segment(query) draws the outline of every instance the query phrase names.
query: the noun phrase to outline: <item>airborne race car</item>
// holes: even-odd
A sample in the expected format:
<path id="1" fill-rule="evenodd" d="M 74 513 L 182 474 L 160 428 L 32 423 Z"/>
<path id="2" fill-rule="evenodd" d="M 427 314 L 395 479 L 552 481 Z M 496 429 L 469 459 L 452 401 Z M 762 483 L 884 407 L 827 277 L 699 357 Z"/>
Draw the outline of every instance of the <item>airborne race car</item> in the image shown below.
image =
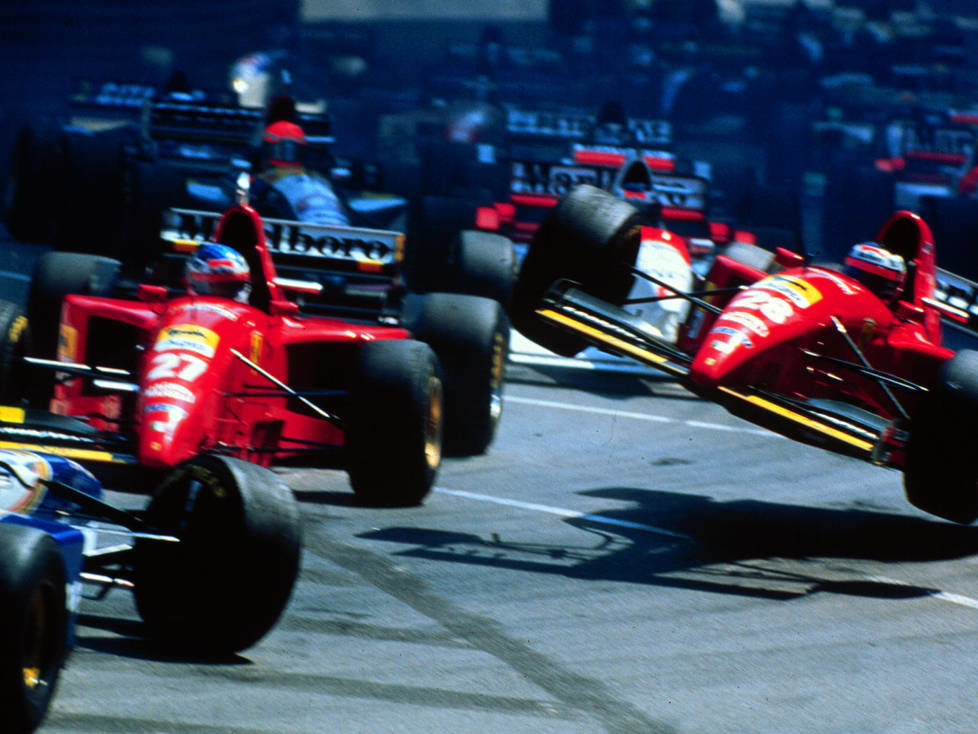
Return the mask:
<path id="1" fill-rule="evenodd" d="M 590 344 L 658 368 L 699 395 L 718 402 L 734 414 L 792 438 L 904 472 L 906 496 L 913 505 L 933 514 L 966 524 L 978 518 L 978 466 L 973 459 L 973 438 L 965 428 L 978 405 L 978 353 L 965 350 L 956 353 L 941 345 L 941 315 L 968 321 L 969 314 L 938 299 L 934 240 L 924 220 L 908 211 L 896 212 L 881 228 L 875 241 L 907 262 L 907 281 L 899 300 L 885 300 L 854 278 L 830 267 L 810 265 L 795 253 L 780 248 L 776 254 L 741 245 L 717 257 L 707 277 L 706 293 L 672 292 L 694 306 L 675 343 L 652 335 L 639 317 L 625 310 L 634 277 L 669 286 L 634 267 L 643 220 L 635 208 L 592 186 L 572 190 L 543 222 L 530 247 L 513 294 L 512 324 L 526 336 L 557 353 L 571 356 Z"/>
<path id="2" fill-rule="evenodd" d="M 299 569 L 300 531 L 298 507 L 285 483 L 266 469 L 228 457 L 198 457 L 176 468 L 143 512 L 126 511 L 106 502 L 99 482 L 76 462 L 57 455 L 0 448 L 0 693 L 5 733 L 22 734 L 33 731 L 43 719 L 54 694 L 60 670 L 75 639 L 74 628 L 81 598 L 100 600 L 112 588 L 131 590 L 148 633 L 168 647 L 201 656 L 223 657 L 253 645 L 273 627 L 288 601 Z"/>
<path id="3" fill-rule="evenodd" d="M 24 364 L 56 374 L 50 408 L 57 416 L 30 411 L 19 420 L 0 421 L 0 438 L 78 458 L 99 475 L 114 468 L 138 469 L 155 475 L 199 454 L 221 454 L 267 466 L 280 462 L 345 467 L 358 498 L 372 504 L 417 505 L 430 490 L 444 447 L 458 454 L 482 453 L 491 442 L 500 414 L 508 320 L 497 301 L 454 293 L 409 294 L 397 303 L 400 313 L 380 313 L 372 322 L 305 315 L 298 304 L 286 299 L 282 288 L 319 293 L 318 284 L 279 278 L 266 245 L 266 226 L 253 208 L 239 203 L 222 216 L 191 212 L 186 215 L 213 227 L 213 240 L 238 250 L 250 265 L 251 291 L 248 304 L 211 296 L 171 295 L 165 286 L 141 284 L 135 300 L 109 298 L 111 277 L 92 287 L 104 259 L 71 253 L 51 253 L 41 259 L 32 288 L 32 311 L 50 311 L 64 300 L 56 360 L 25 357 Z M 335 266 L 381 276 L 396 266 L 396 241 L 349 242 L 349 251 L 335 257 Z M 5 354 L 24 352 L 23 334 L 9 331 Z M 198 242 L 171 230 L 176 246 L 194 248 Z M 278 236 L 300 235 L 281 223 L 272 226 Z M 376 286 L 389 294 L 389 281 Z M 32 381 L 30 398 L 40 392 Z"/>

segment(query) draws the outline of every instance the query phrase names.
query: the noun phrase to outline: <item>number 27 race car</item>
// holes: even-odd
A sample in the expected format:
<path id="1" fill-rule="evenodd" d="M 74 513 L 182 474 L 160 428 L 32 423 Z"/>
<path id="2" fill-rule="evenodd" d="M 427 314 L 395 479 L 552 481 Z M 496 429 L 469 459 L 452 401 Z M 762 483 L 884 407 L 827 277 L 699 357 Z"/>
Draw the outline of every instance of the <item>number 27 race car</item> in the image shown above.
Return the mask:
<path id="1" fill-rule="evenodd" d="M 942 345 L 941 319 L 967 323 L 971 316 L 940 297 L 934 239 L 923 218 L 903 210 L 891 215 L 873 242 L 853 247 L 844 267 L 813 265 L 800 255 L 779 247 L 775 253 L 738 243 L 716 257 L 700 291 L 683 291 L 634 266 L 646 223 L 638 210 L 600 189 L 585 185 L 572 190 L 544 220 L 530 245 L 514 291 L 511 315 L 514 328 L 549 350 L 570 357 L 590 344 L 657 368 L 701 396 L 719 403 L 735 415 L 797 440 L 903 471 L 907 498 L 915 507 L 955 522 L 969 523 L 978 518 L 978 463 L 974 459 L 973 417 L 978 413 L 978 351 L 955 351 Z M 665 339 L 635 314 L 636 300 L 629 297 L 635 279 L 644 279 L 693 304 L 675 339 Z"/>
<path id="2" fill-rule="evenodd" d="M 194 253 L 209 248 L 226 253 L 213 262 L 239 291 L 236 298 L 202 291 L 215 275 L 203 273 L 197 291 L 174 293 L 163 285 L 138 284 L 135 298 L 107 297 L 96 276 L 106 257 L 49 252 L 36 269 L 30 313 L 61 310 L 56 360 L 32 355 L 24 331 L 3 328 L 9 375 L 1 397 L 32 409 L 0 417 L 0 445 L 43 450 L 78 459 L 101 478 L 138 475 L 149 487 L 171 468 L 200 455 L 232 456 L 264 467 L 282 463 L 346 468 L 358 499 L 371 504 L 418 505 L 430 490 L 441 460 L 443 443 L 452 451 L 482 452 L 488 446 L 498 419 L 508 323 L 497 302 L 476 296 L 449 293 L 407 294 L 396 318 L 381 311 L 373 322 L 306 314 L 284 292 L 321 291 L 321 284 L 279 278 L 266 245 L 265 224 L 251 206 L 239 204 L 214 218 L 213 245 L 183 238 L 178 244 Z M 349 265 L 377 270 L 387 267 L 382 261 L 361 259 Z M 16 324 L 14 305 L 2 304 L 7 323 Z M 44 375 L 53 376 L 53 388 L 45 388 Z"/>

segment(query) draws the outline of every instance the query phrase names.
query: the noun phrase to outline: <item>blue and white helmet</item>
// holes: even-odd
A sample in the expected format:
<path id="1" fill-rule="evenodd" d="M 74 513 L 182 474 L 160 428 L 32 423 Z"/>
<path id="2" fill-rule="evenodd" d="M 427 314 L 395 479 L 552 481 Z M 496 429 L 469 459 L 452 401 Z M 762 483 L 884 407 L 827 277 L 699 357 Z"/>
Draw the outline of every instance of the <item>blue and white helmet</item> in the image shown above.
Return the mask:
<path id="1" fill-rule="evenodd" d="M 243 256 L 233 248 L 226 245 L 209 243 L 200 246 L 187 263 L 185 273 L 187 289 L 193 295 L 206 295 L 223 297 L 246 303 L 251 289 L 250 270 Z"/>

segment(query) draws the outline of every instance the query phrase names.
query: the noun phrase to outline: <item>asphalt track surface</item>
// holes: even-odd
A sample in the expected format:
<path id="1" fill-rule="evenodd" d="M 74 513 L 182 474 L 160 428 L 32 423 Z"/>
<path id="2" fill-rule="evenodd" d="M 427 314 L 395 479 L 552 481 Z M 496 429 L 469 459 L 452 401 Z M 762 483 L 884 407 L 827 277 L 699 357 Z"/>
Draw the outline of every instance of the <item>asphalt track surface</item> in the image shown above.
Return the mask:
<path id="1" fill-rule="evenodd" d="M 67 733 L 491 732 L 974 732 L 978 626 L 978 531 L 931 519 L 905 504 L 899 474 L 802 446 L 745 424 L 666 381 L 572 375 L 514 367 L 509 371 L 504 414 L 496 442 L 486 456 L 446 461 L 434 490 L 422 507 L 390 510 L 358 507 L 340 471 L 283 471 L 301 504 L 305 536 L 302 574 L 281 624 L 257 645 L 232 659 L 180 659 L 144 640 L 130 598 L 122 592 L 83 602 L 77 642 L 42 733 Z"/>
<path id="2" fill-rule="evenodd" d="M 395 732 L 799 732 L 974 732 L 978 619 L 978 530 L 931 519 L 905 503 L 899 474 L 802 446 L 745 423 L 663 379 L 646 380 L 510 366 L 498 438 L 486 456 L 446 460 L 433 492 L 422 507 L 390 510 L 358 507 L 341 471 L 283 471 L 300 502 L 304 523 L 303 571 L 281 623 L 257 645 L 232 659 L 180 658 L 146 640 L 128 593 L 83 601 L 77 641 L 42 732 L 108 734 Z M 5 241 L 0 283 L 5 297 L 19 301 L 26 292 L 28 271 L 41 248 Z M 135 495 L 118 495 L 118 502 L 142 504 Z"/>

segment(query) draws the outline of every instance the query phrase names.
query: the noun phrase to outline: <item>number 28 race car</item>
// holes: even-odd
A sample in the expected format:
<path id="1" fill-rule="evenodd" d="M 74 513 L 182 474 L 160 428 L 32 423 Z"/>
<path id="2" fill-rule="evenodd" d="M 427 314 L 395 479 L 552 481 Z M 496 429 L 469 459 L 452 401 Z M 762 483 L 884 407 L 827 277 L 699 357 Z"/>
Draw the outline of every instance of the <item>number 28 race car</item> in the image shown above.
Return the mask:
<path id="1" fill-rule="evenodd" d="M 978 519 L 978 471 L 970 426 L 978 408 L 978 352 L 942 347 L 941 318 L 971 321 L 970 314 L 940 298 L 934 239 L 924 219 L 905 210 L 893 214 L 877 233 L 875 243 L 859 250 L 880 256 L 880 263 L 849 262 L 846 268 L 813 265 L 797 254 L 780 247 L 775 253 L 738 243 L 715 257 L 703 292 L 683 291 L 634 266 L 646 223 L 636 208 L 595 187 L 581 186 L 571 191 L 546 218 L 532 240 L 515 288 L 511 313 L 514 326 L 526 336 L 558 354 L 572 355 L 589 345 L 632 358 L 673 376 L 698 395 L 718 402 L 734 414 L 792 438 L 904 472 L 907 500 L 927 512 L 965 524 Z M 636 305 L 629 296 L 636 278 L 652 282 L 694 306 L 673 341 L 656 334 L 631 309 Z M 900 279 L 887 278 L 892 263 L 900 263 Z"/>
<path id="2" fill-rule="evenodd" d="M 74 641 L 75 622 L 81 598 L 102 599 L 111 587 L 131 590 L 148 633 L 171 649 L 178 648 L 194 655 L 224 656 L 253 645 L 274 625 L 288 601 L 299 568 L 300 544 L 299 512 L 290 491 L 278 478 L 257 466 L 228 457 L 210 456 L 193 459 L 170 474 L 144 512 L 131 512 L 107 503 L 98 480 L 76 462 L 58 455 L 0 448 L 0 703 L 3 707 L 3 731 L 18 734 L 34 731 L 50 705 L 62 666 Z"/>

